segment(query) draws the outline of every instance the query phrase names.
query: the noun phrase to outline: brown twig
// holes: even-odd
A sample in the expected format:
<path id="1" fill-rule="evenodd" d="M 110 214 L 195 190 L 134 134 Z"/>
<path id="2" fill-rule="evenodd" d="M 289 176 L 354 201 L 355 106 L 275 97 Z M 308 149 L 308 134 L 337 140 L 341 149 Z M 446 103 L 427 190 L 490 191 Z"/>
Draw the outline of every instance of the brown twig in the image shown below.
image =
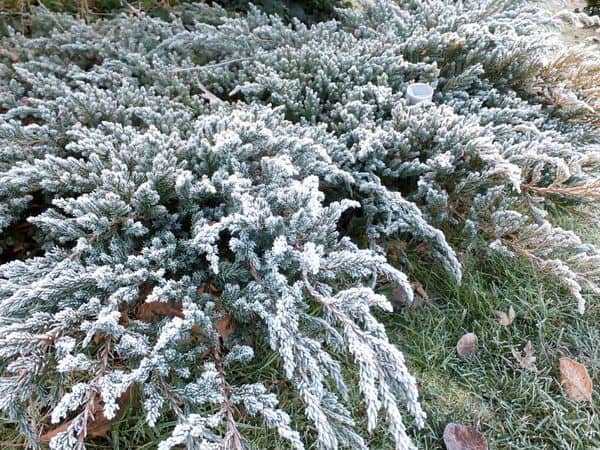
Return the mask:
<path id="1" fill-rule="evenodd" d="M 222 406 L 222 410 L 227 419 L 227 430 L 224 439 L 223 448 L 227 450 L 244 450 L 243 439 L 237 427 L 234 415 L 236 411 L 235 405 L 231 401 L 232 389 L 225 377 L 225 372 L 222 359 L 222 339 L 219 337 L 219 343 L 213 348 L 213 357 L 219 377 L 220 386 L 224 399 Z"/>
<path id="2" fill-rule="evenodd" d="M 531 192 L 537 195 L 546 196 L 550 195 L 585 200 L 600 200 L 600 180 L 581 185 L 569 186 L 560 185 L 545 187 L 539 187 L 528 185 L 524 186 L 522 190 Z"/>

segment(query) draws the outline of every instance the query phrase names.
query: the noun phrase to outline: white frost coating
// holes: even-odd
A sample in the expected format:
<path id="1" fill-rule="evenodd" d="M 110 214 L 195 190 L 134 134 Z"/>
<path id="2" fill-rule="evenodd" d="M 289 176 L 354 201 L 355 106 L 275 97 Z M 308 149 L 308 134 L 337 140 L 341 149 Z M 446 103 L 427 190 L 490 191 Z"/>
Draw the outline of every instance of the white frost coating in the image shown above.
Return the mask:
<path id="1" fill-rule="evenodd" d="M 424 263 L 440 267 L 458 284 L 463 276 L 458 254 L 472 245 L 509 257 L 524 256 L 565 284 L 582 313 L 588 293 L 600 294 L 600 253 L 574 233 L 553 226 L 543 191 L 598 183 L 600 131 L 551 115 L 527 89 L 540 74 L 539 61 L 551 53 L 548 19 L 525 2 L 449 1 L 379 0 L 340 13 L 336 20 L 305 26 L 250 10 L 248 16 L 227 16 L 219 8 L 199 5 L 174 10 L 170 21 L 148 16 L 123 16 L 87 24 L 73 18 L 41 12 L 39 36 L 32 40 L 17 33 L 0 41 L 0 47 L 15 49 L 18 64 L 0 54 L 0 230 L 28 220 L 36 229 L 36 256 L 0 265 L 0 409 L 35 447 L 40 425 L 34 421 L 51 410 L 54 423 L 79 417 L 50 444 L 57 450 L 72 450 L 83 437 L 82 417 L 91 399 L 100 395 L 110 418 L 120 411 L 119 393 L 135 387 L 148 424 L 160 426 L 165 418 L 177 417 L 177 423 L 160 447 L 221 448 L 244 432 L 236 423 L 252 415 L 277 432 L 293 449 L 366 449 L 369 443 L 359 434 L 347 396 L 344 362 L 350 361 L 356 371 L 368 428 L 388 429 L 398 449 L 413 449 L 411 421 L 421 428 L 426 417 L 419 403 L 417 386 L 399 349 L 392 345 L 373 311 L 392 309 L 381 288 L 399 288 L 412 299 L 411 279 L 403 272 L 404 247 Z M 316 433 L 314 442 L 302 442 L 307 430 L 292 430 L 290 417 L 261 382 L 228 386 L 226 372 L 251 363 L 254 340 L 268 344 Z M 442 229 L 467 237 L 459 250 L 450 245 Z M 407 107 L 407 91 L 428 96 L 428 100 Z M 435 96 L 412 86 L 415 79 L 435 88 Z M 0 250 L 10 246 L 6 234 L 0 234 Z M 44 389 L 35 383 L 43 372 Z"/>

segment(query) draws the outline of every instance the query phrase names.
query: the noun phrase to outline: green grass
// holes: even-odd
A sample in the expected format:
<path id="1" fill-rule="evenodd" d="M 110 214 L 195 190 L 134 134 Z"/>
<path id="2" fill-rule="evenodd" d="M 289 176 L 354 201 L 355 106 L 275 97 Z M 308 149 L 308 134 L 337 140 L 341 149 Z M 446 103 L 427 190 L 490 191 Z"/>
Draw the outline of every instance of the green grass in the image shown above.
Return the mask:
<path id="1" fill-rule="evenodd" d="M 590 308 L 585 317 L 578 317 L 571 299 L 549 280 L 542 280 L 528 264 L 497 261 L 482 270 L 474 266 L 467 267 L 465 283 L 459 288 L 445 286 L 442 278 L 426 280 L 433 290 L 438 285 L 444 294 L 434 305 L 422 310 L 409 312 L 404 318 L 390 318 L 386 321 L 391 335 L 396 336 L 422 385 L 422 396 L 430 416 L 429 431 L 417 434 L 424 448 L 442 448 L 440 438 L 446 423 L 456 421 L 480 426 L 493 448 L 530 449 L 589 449 L 600 446 L 600 423 L 591 405 L 574 405 L 564 398 L 558 382 L 557 366 L 560 356 L 571 356 L 589 367 L 597 384 L 598 344 L 598 310 Z M 480 352 L 474 358 L 463 360 L 457 356 L 453 346 L 465 332 L 474 332 L 479 336 Z M 521 349 L 529 339 L 533 342 L 537 358 L 537 374 L 520 369 L 512 354 L 512 349 Z M 493 310 L 507 310 L 512 304 L 518 316 L 511 326 L 503 327 L 496 323 Z"/>
<path id="2" fill-rule="evenodd" d="M 592 404 L 577 404 L 565 398 L 559 384 L 558 361 L 561 356 L 568 356 L 586 365 L 596 387 L 600 381 L 600 304 L 591 301 L 585 316 L 578 315 L 574 301 L 552 280 L 544 277 L 525 261 L 483 258 L 470 255 L 464 260 L 465 276 L 461 286 L 453 285 L 444 274 L 424 266 L 410 264 L 411 277 L 420 281 L 431 296 L 430 302 L 406 308 L 393 314 L 380 314 L 391 339 L 399 345 L 420 385 L 422 401 L 429 416 L 426 429 L 418 431 L 411 428 L 411 433 L 422 449 L 443 449 L 442 433 L 448 421 L 478 426 L 488 439 L 491 449 L 536 449 L 587 450 L 600 448 L 600 422 L 597 391 Z M 167 436 L 174 425 L 173 420 L 165 420 L 153 430 L 145 425 L 139 409 L 132 400 L 124 417 L 114 426 L 108 439 L 89 443 L 89 449 L 154 449 L 158 441 Z M 238 381 L 263 381 L 280 396 L 282 406 L 292 414 L 295 427 L 303 432 L 309 442 L 314 432 L 303 416 L 301 405 L 294 397 L 293 388 L 283 380 L 275 357 L 266 352 L 241 372 L 230 374 Z M 282 450 L 289 447 L 272 432 L 267 432 L 258 423 L 239 427 L 248 441 L 249 450 Z M 456 342 L 465 332 L 475 332 L 479 339 L 479 354 L 467 359 L 458 358 L 455 349 Z M 537 372 L 521 369 L 512 354 L 512 349 L 521 349 L 529 339 L 533 343 L 537 358 Z M 600 242 L 599 228 L 584 224 L 582 216 L 561 214 L 558 219 L 566 228 L 575 228 L 596 242 Z M 394 448 L 382 426 L 369 439 L 370 448 L 380 450 Z M 0 449 L 22 448 L 10 426 L 4 426 L 0 435 Z M 518 316 L 511 326 L 503 327 L 496 322 L 494 311 L 507 309 L 512 305 Z M 356 417 L 363 417 L 359 392 L 351 392 Z M 348 370 L 347 377 L 351 381 L 355 374 Z"/>

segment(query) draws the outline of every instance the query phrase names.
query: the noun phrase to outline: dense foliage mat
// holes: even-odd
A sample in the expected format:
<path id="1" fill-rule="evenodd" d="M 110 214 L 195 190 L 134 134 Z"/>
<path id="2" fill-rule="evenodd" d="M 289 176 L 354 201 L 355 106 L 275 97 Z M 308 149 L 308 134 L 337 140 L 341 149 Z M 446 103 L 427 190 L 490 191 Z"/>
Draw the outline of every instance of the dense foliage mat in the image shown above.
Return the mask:
<path id="1" fill-rule="evenodd" d="M 243 448 L 239 422 L 257 420 L 274 429 L 294 448 L 368 448 L 351 415 L 341 361 L 354 362 L 369 432 L 383 419 L 399 450 L 413 447 L 402 417 L 408 413 L 419 428 L 426 419 L 418 400 L 417 384 L 372 309 L 393 310 L 382 289 L 393 289 L 406 304 L 413 299 L 411 280 L 402 270 L 402 252 L 416 252 L 422 262 L 443 268 L 457 284 L 463 273 L 457 252 L 484 241 L 487 252 L 526 258 L 567 287 L 574 307 L 584 314 L 586 295 L 599 292 L 600 252 L 574 233 L 555 226 L 547 219 L 546 202 L 574 203 L 597 196 L 600 131 L 576 120 L 585 102 L 571 102 L 568 110 L 549 103 L 539 90 L 545 62 L 557 48 L 550 20 L 520 2 L 372 1 L 338 12 L 338 19 L 309 26 L 252 11 L 238 18 L 217 7 L 188 6 L 164 20 L 137 13 L 87 24 L 68 16 L 38 12 L 30 37 L 14 33 L 1 41 L 0 64 L 0 322 L 0 408 L 34 447 L 48 440 L 53 449 L 81 448 L 85 439 L 102 433 L 134 392 L 151 426 L 174 415 L 178 424 L 159 448 Z M 279 408 L 275 385 L 234 383 L 231 375 L 265 345 L 277 354 L 280 372 L 303 405 L 312 429 L 293 430 L 287 413 Z M 412 81 L 430 82 L 435 88 L 434 102 L 409 106 L 403 93 Z M 446 235 L 461 236 L 452 247 Z"/>

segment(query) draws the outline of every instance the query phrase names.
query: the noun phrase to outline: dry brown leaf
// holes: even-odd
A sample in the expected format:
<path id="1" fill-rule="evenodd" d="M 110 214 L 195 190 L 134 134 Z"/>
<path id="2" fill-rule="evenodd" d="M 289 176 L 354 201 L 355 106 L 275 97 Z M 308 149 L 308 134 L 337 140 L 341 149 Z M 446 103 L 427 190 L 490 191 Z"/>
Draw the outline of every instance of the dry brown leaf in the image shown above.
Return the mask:
<path id="1" fill-rule="evenodd" d="M 95 344 L 98 345 L 102 343 L 104 339 L 104 337 L 102 334 L 98 333 L 95 333 L 92 339 Z"/>
<path id="2" fill-rule="evenodd" d="M 134 308 L 134 319 L 150 322 L 156 321 L 163 317 L 172 317 L 184 318 L 184 316 L 181 305 L 174 305 L 169 303 L 157 301 L 155 302 L 145 302 L 145 300 L 152 290 L 151 285 L 143 285 L 140 290 L 140 300 L 143 301 Z M 129 321 L 129 311 L 126 309 L 121 312 L 121 322 L 125 327 Z M 198 338 L 202 335 L 202 331 L 198 325 L 193 325 L 191 331 L 194 338 Z M 206 287 L 213 292 L 216 292 L 214 286 L 210 285 L 202 285 L 196 289 L 199 294 L 205 293 Z M 225 331 L 225 325 L 222 325 Z"/>
<path id="3" fill-rule="evenodd" d="M 40 438 L 40 442 L 45 444 L 49 443 L 51 439 L 55 437 L 57 435 L 64 432 L 68 429 L 72 422 L 73 421 L 68 421 L 64 423 L 55 428 L 50 430 L 42 435 Z"/>
<path id="4" fill-rule="evenodd" d="M 218 320 L 216 324 L 216 328 L 219 334 L 223 339 L 227 339 L 235 330 L 235 324 L 233 319 L 231 315 L 225 314 L 222 318 Z"/>
<path id="5" fill-rule="evenodd" d="M 218 288 L 214 286 L 214 284 L 209 282 L 208 285 L 208 292 L 213 295 L 219 296 L 221 293 L 221 292 Z"/>
<path id="6" fill-rule="evenodd" d="M 417 281 L 413 282 L 411 285 L 415 293 L 416 294 L 426 301 L 430 299 L 428 294 L 421 283 Z"/>
<path id="7" fill-rule="evenodd" d="M 593 386 L 592 381 L 585 366 L 567 357 L 562 357 L 559 361 L 561 379 L 561 383 L 568 398 L 575 401 L 590 401 L 591 403 Z"/>
<path id="8" fill-rule="evenodd" d="M 419 244 L 418 244 L 415 249 L 416 252 L 423 255 L 428 255 L 430 252 L 430 247 L 427 243 L 423 242 Z"/>
<path id="9" fill-rule="evenodd" d="M 527 370 L 537 370 L 535 365 L 536 359 L 535 352 L 531 341 L 528 341 L 524 347 L 522 352 L 520 351 L 512 350 L 513 355 L 519 364 L 520 367 Z"/>
<path id="10" fill-rule="evenodd" d="M 449 423 L 445 428 L 443 435 L 444 442 L 447 450 L 488 450 L 488 444 L 485 436 L 473 427 L 463 425 L 456 423 Z"/>
<path id="11" fill-rule="evenodd" d="M 0 48 L 0 57 L 5 57 L 9 59 L 12 63 L 18 63 L 20 58 L 19 57 L 17 53 L 13 52 L 10 51 L 6 49 Z"/>
<path id="12" fill-rule="evenodd" d="M 129 326 L 129 304 L 125 304 L 121 306 L 119 310 L 120 314 L 119 324 L 126 328 Z"/>
<path id="13" fill-rule="evenodd" d="M 178 317 L 183 318 L 184 316 L 180 306 L 173 306 L 168 303 L 162 302 L 151 302 L 149 303 L 145 302 L 139 305 L 136 309 L 135 317 L 140 320 L 147 322 L 151 322 L 159 319 L 162 317 Z"/>
<path id="14" fill-rule="evenodd" d="M 456 346 L 457 352 L 460 357 L 464 357 L 469 356 L 476 353 L 477 349 L 478 339 L 475 333 L 465 333 L 459 340 Z"/>
<path id="15" fill-rule="evenodd" d="M 124 406 L 127 402 L 130 396 L 130 388 L 121 395 L 117 401 L 119 408 L 117 415 L 113 419 L 109 420 L 104 416 L 103 411 L 104 405 L 98 395 L 93 397 L 89 406 L 90 412 L 86 426 L 86 437 L 96 438 L 106 436 L 110 430 L 112 424 L 120 419 L 124 411 Z M 65 422 L 43 434 L 40 438 L 41 442 L 47 444 L 55 436 L 60 433 L 67 431 L 76 418 Z"/>
<path id="16" fill-rule="evenodd" d="M 397 307 L 410 306 L 421 306 L 425 304 L 429 303 L 429 296 L 427 292 L 421 283 L 417 281 L 411 283 L 411 286 L 415 295 L 413 300 L 411 303 L 409 300 L 404 289 L 402 288 L 394 288 L 391 294 L 390 299 L 393 305 Z"/>
<path id="17" fill-rule="evenodd" d="M 174 305 L 167 302 L 158 301 L 146 302 L 146 300 L 154 288 L 151 283 L 143 283 L 139 289 L 139 295 L 137 303 L 133 309 L 133 318 L 147 322 L 152 322 L 158 320 L 162 317 L 178 317 L 183 318 L 184 316 L 180 305 Z M 121 321 L 126 324 L 129 322 L 129 307 L 128 309 L 121 311 Z"/>
<path id="18" fill-rule="evenodd" d="M 397 307 L 400 307 L 408 305 L 408 298 L 404 289 L 400 288 L 396 288 L 392 290 L 391 297 L 390 299 L 393 305 Z"/>
<path id="19" fill-rule="evenodd" d="M 498 323 L 503 326 L 510 326 L 513 322 L 516 317 L 516 314 L 512 305 L 509 308 L 508 312 L 498 311 L 493 311 L 496 316 Z"/>

